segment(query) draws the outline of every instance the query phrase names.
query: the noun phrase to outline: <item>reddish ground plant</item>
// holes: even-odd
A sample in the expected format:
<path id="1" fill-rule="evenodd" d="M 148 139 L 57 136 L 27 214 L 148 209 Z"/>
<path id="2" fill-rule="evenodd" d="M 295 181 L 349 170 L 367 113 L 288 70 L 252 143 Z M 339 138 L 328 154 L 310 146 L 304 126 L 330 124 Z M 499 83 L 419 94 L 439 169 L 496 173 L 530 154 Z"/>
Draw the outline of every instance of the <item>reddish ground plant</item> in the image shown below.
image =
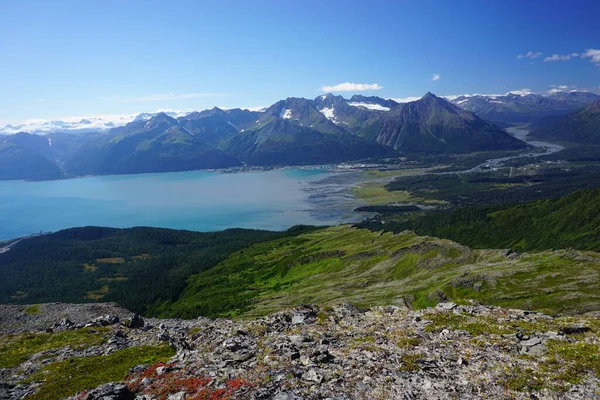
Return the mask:
<path id="1" fill-rule="evenodd" d="M 170 364 L 156 363 L 140 373 L 132 374 L 127 378 L 126 382 L 131 391 L 135 393 L 151 395 L 159 400 L 166 400 L 170 394 L 185 392 L 189 400 L 224 400 L 232 398 L 236 394 L 254 385 L 244 379 L 239 378 L 228 380 L 218 387 L 213 383 L 214 378 L 203 376 L 195 376 L 192 371 L 171 370 L 175 364 Z M 144 378 L 152 379 L 152 383 L 145 385 L 141 384 Z M 166 371 L 159 375 L 156 370 L 160 367 L 165 367 Z"/>

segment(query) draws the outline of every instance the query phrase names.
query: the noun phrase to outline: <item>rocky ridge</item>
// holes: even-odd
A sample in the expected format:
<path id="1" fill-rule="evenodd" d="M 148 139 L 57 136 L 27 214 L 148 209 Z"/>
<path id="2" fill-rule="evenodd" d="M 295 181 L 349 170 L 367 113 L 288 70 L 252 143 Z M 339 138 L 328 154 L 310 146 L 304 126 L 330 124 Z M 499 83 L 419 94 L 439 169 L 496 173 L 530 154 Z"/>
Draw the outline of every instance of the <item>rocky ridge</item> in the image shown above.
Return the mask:
<path id="1" fill-rule="evenodd" d="M 48 319 L 28 315 L 10 306 L 0 306 L 3 328 L 8 315 L 19 316 L 22 324 L 3 331 L 4 335 L 22 335 L 26 331 L 64 332 L 85 329 L 101 329 L 102 341 L 86 348 L 67 347 L 51 349 L 31 355 L 21 364 L 0 370 L 0 399 L 16 399 L 36 392 L 46 382 L 27 379 L 45 366 L 68 358 L 116 354 L 124 349 L 168 343 L 177 352 L 173 358 L 163 363 L 131 365 L 128 376 L 122 382 L 111 382 L 75 395 L 73 399 L 243 399 L 477 399 L 481 398 L 554 399 L 599 399 L 600 355 L 600 320 L 597 315 L 557 318 L 536 312 L 492 307 L 470 302 L 460 305 L 446 302 L 427 309 L 414 311 L 394 306 L 361 309 L 346 304 L 330 307 L 302 306 L 250 321 L 220 319 L 170 320 L 144 319 L 136 315 L 119 316 L 113 305 L 96 305 L 98 315 L 86 314 L 87 322 L 75 317 L 77 306 L 89 314 L 89 305 L 71 305 L 69 316 L 52 310 L 65 306 L 57 304 L 43 305 L 48 316 L 62 317 L 50 325 Z M 0 347 L 0 354 L 5 354 L 7 347 Z"/>

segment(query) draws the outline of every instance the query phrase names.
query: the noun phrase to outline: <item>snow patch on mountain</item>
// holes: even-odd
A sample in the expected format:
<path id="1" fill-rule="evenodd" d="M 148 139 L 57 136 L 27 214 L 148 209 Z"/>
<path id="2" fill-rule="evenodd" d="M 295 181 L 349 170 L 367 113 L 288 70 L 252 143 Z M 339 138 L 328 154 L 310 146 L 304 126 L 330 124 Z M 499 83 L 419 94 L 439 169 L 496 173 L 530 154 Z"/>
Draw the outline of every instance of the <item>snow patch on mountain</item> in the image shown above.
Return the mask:
<path id="1" fill-rule="evenodd" d="M 285 119 L 291 119 L 292 117 L 292 109 L 288 109 L 282 108 L 280 112 L 279 117 Z"/>
<path id="2" fill-rule="evenodd" d="M 329 108 L 326 107 L 319 110 L 327 119 L 331 120 L 335 119 L 334 110 L 334 108 L 333 107 Z"/>
<path id="3" fill-rule="evenodd" d="M 388 111 L 391 109 L 388 107 L 382 106 L 378 104 L 367 103 L 357 102 L 349 102 L 348 105 L 356 107 L 363 107 L 372 110 L 384 111 Z"/>
<path id="4" fill-rule="evenodd" d="M 319 110 L 325 117 L 331 121 L 336 124 L 338 124 L 338 122 L 335 115 L 333 107 L 325 107 Z"/>

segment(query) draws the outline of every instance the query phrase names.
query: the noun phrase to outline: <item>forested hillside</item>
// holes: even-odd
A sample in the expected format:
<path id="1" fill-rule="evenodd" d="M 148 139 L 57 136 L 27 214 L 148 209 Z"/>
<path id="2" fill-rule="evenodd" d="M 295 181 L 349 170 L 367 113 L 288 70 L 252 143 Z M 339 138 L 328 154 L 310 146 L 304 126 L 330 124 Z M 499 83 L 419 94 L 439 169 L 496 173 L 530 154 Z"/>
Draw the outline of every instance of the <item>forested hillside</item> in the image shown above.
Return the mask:
<path id="1" fill-rule="evenodd" d="M 296 227 L 284 232 L 275 232 L 240 229 L 231 229 L 220 232 L 204 233 L 144 227 L 125 229 L 87 227 L 70 229 L 22 241 L 9 251 L 0 255 L 0 303 L 33 303 L 58 301 L 63 302 L 116 301 L 124 307 L 142 313 L 154 302 L 174 301 L 186 285 L 186 279 L 191 275 L 213 267 L 232 253 L 257 242 L 295 235 L 312 228 Z"/>
<path id="2" fill-rule="evenodd" d="M 579 191 L 561 198 L 535 201 L 517 205 L 505 205 L 465 208 L 452 211 L 437 212 L 412 218 L 396 219 L 387 219 L 383 225 L 379 219 L 364 222 L 358 225 L 370 227 L 375 230 L 383 229 L 398 232 L 411 229 L 419 234 L 450 239 L 474 248 L 508 248 L 519 251 L 525 251 L 568 248 L 587 250 L 600 251 L 600 189 Z"/>

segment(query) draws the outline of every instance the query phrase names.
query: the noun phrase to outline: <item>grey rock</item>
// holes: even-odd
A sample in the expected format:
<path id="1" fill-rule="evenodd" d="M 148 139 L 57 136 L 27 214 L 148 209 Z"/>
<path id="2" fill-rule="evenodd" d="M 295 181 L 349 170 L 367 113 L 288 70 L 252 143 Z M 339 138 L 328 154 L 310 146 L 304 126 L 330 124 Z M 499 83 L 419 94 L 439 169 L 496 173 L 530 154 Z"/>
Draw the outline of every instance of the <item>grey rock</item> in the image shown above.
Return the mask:
<path id="1" fill-rule="evenodd" d="M 156 374 L 159 375 L 159 376 L 164 374 L 169 371 L 169 368 L 166 366 L 161 366 L 157 368 L 156 369 Z"/>
<path id="2" fill-rule="evenodd" d="M 186 398 L 186 392 L 184 391 L 169 395 L 167 398 L 169 400 L 185 400 Z"/>
<path id="3" fill-rule="evenodd" d="M 82 400 L 134 400 L 135 396 L 124 383 L 120 383 L 112 382 L 100 386 L 86 393 L 82 397 L 78 397 Z"/>
<path id="4" fill-rule="evenodd" d="M 436 305 L 436 309 L 437 308 L 448 311 L 455 309 L 457 306 L 457 304 L 453 302 L 441 302 Z"/>
<path id="5" fill-rule="evenodd" d="M 563 327 L 561 331 L 565 334 L 573 334 L 589 332 L 591 330 L 588 326 L 581 324 L 574 324 Z"/>
<path id="6" fill-rule="evenodd" d="M 129 324 L 129 328 L 135 329 L 136 328 L 141 328 L 143 327 L 145 323 L 143 318 L 139 315 L 135 313 L 131 315 L 131 316 Z"/>
<path id="7" fill-rule="evenodd" d="M 153 379 L 151 378 L 146 377 L 141 380 L 141 384 L 144 386 L 146 386 L 150 385 L 153 381 Z"/>
<path id="8" fill-rule="evenodd" d="M 522 354 L 533 356 L 539 356 L 544 355 L 547 351 L 547 347 L 544 345 L 540 343 L 537 344 L 532 346 L 525 347 L 521 347 L 519 353 Z"/>
<path id="9" fill-rule="evenodd" d="M 243 362 L 248 360 L 253 357 L 254 357 L 255 352 L 245 351 L 241 351 L 243 352 L 238 352 L 233 354 L 232 357 L 233 361 L 238 362 Z"/>
<path id="10" fill-rule="evenodd" d="M 323 376 L 318 373 L 315 369 L 310 369 L 302 375 L 302 379 L 320 384 L 324 380 Z"/>
<path id="11" fill-rule="evenodd" d="M 134 367 L 130 369 L 130 373 L 138 373 L 142 372 L 148 368 L 149 366 L 149 364 L 139 364 Z"/>
<path id="12" fill-rule="evenodd" d="M 282 392 L 277 394 L 271 399 L 274 400 L 302 400 L 302 397 L 298 396 L 291 392 Z"/>
<path id="13" fill-rule="evenodd" d="M 537 337 L 532 337 L 532 338 L 525 340 L 521 341 L 519 344 L 520 346 L 525 347 L 531 347 L 542 343 L 541 339 Z"/>

